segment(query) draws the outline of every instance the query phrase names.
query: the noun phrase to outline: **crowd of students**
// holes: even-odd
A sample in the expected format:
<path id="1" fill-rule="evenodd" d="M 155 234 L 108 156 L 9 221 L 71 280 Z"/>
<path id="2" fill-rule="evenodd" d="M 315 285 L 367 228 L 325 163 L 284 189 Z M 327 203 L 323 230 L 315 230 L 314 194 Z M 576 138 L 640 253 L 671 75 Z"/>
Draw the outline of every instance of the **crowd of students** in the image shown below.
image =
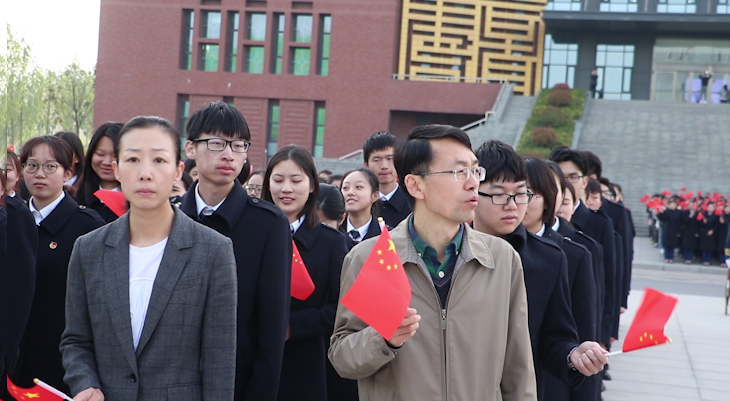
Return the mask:
<path id="1" fill-rule="evenodd" d="M 309 151 L 293 144 L 279 149 L 264 170 L 251 171 L 247 158 L 251 135 L 243 115 L 227 103 L 214 102 L 190 115 L 184 149 L 172 124 L 158 117 L 137 117 L 126 123 L 105 123 L 95 131 L 86 152 L 72 132 L 33 138 L 23 145 L 19 156 L 8 150 L 0 226 L 7 224 L 7 291 L 8 334 L 1 349 L 7 375 L 20 387 L 30 387 L 36 377 L 81 401 L 120 400 L 374 400 L 393 399 L 600 400 L 602 380 L 609 380 L 606 354 L 618 337 L 619 316 L 627 308 L 634 234 L 629 211 L 621 204 L 620 187 L 601 177 L 601 161 L 595 154 L 559 147 L 546 161 L 518 156 L 509 145 L 488 140 L 474 152 L 468 135 L 456 127 L 437 125 L 416 127 L 404 141 L 384 131 L 371 135 L 363 145 L 364 166 L 337 176 L 318 171 Z M 395 334 L 386 340 L 340 304 L 381 232 L 378 217 L 384 218 L 412 288 L 412 304 Z M 303 300 L 291 296 L 292 256 L 296 249 L 314 284 L 314 292 Z M 119 216 L 95 194 L 101 189 L 123 192 L 130 211 Z"/>

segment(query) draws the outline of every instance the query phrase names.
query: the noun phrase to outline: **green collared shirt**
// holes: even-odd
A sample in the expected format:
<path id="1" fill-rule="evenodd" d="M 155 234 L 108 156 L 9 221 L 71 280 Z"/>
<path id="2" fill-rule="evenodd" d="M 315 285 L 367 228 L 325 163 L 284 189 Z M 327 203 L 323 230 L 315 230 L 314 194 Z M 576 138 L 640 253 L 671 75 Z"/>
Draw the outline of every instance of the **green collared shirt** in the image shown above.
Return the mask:
<path id="1" fill-rule="evenodd" d="M 456 263 L 457 258 L 461 248 L 464 230 L 464 224 L 461 225 L 458 232 L 452 240 L 448 243 L 444 249 L 445 258 L 443 262 L 439 262 L 437 255 L 437 251 L 422 239 L 417 233 L 413 224 L 413 215 L 409 220 L 409 232 L 414 246 L 419 255 L 423 260 L 433 279 L 438 282 L 449 278 Z"/>

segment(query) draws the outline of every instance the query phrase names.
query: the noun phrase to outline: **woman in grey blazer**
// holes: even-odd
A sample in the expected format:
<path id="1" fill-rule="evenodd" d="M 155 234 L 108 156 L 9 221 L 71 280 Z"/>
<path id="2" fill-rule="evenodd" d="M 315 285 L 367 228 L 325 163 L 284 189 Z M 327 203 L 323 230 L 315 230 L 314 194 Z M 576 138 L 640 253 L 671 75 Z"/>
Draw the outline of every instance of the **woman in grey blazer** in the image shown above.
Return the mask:
<path id="1" fill-rule="evenodd" d="M 77 240 L 70 260 L 66 304 L 66 326 L 60 346 L 66 371 L 64 379 L 71 389 L 75 401 L 232 400 L 234 392 L 236 333 L 237 280 L 231 240 L 206 227 L 197 224 L 168 202 L 172 187 L 182 174 L 179 136 L 168 121 L 155 117 L 137 117 L 128 122 L 120 132 L 115 147 L 117 161 L 113 166 L 114 172 L 130 205 L 130 211 L 117 220 Z"/>

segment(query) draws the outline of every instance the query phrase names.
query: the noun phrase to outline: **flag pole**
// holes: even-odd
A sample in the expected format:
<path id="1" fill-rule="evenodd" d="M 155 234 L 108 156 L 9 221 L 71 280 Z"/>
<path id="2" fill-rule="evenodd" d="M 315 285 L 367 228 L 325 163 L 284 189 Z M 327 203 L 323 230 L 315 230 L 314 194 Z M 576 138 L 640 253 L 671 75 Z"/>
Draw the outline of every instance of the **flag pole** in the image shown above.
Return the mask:
<path id="1" fill-rule="evenodd" d="M 67 395 L 51 386 L 36 378 L 33 380 L 35 384 L 59 397 L 63 398 L 64 401 L 73 401 L 70 399 L 72 398 Z"/>
<path id="2" fill-rule="evenodd" d="M 604 354 L 604 356 L 609 357 L 615 355 L 621 354 L 624 352 L 620 350 L 619 351 L 609 352 L 611 353 Z"/>

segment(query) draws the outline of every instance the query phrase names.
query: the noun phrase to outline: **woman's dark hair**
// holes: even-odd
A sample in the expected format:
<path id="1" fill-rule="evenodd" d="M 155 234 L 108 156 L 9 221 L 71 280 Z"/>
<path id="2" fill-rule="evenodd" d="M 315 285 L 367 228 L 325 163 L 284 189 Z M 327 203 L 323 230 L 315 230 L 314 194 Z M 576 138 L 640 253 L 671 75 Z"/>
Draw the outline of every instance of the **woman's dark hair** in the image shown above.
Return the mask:
<path id="1" fill-rule="evenodd" d="M 20 159 L 16 153 L 9 149 L 7 151 L 7 162 L 12 164 L 15 172 L 18 177 L 18 182 L 20 182 L 22 175 L 22 167 Z M 5 166 L 2 167 L 5 169 Z M 17 181 L 16 186 L 17 188 Z M 12 189 L 15 190 L 15 188 Z"/>
<path id="2" fill-rule="evenodd" d="M 64 140 L 71 146 L 74 155 L 78 161 L 74 167 L 74 173 L 77 178 L 82 174 L 83 170 L 84 162 L 84 150 L 82 142 L 76 134 L 72 132 L 65 131 L 61 131 L 54 134 L 54 136 Z"/>
<path id="3" fill-rule="evenodd" d="M 254 171 L 250 174 L 249 179 L 254 176 L 257 175 L 265 176 L 266 172 L 266 170 L 257 170 L 255 171 Z"/>
<path id="4" fill-rule="evenodd" d="M 320 188 L 317 206 L 317 210 L 321 211 L 328 219 L 335 220 L 339 222 L 346 213 L 344 198 L 338 188 L 329 184 L 320 184 Z"/>
<path id="5" fill-rule="evenodd" d="M 179 133 L 175 129 L 169 121 L 163 118 L 154 116 L 138 116 L 126 123 L 119 132 L 116 140 L 114 143 L 114 148 L 115 158 L 119 159 L 120 150 L 119 146 L 124 135 L 135 129 L 158 128 L 167 134 L 168 134 L 173 144 L 176 164 L 181 161 L 181 145 Z"/>
<path id="6" fill-rule="evenodd" d="M 35 148 L 40 145 L 45 144 L 47 145 L 53 158 L 64 170 L 73 171 L 73 150 L 69 144 L 63 140 L 54 136 L 47 135 L 35 137 L 30 139 L 22 146 L 22 150 L 20 158 L 21 163 L 25 164 Z M 64 190 L 68 190 L 73 198 L 75 190 L 68 187 L 64 187 Z"/>
<path id="7" fill-rule="evenodd" d="M 79 204 L 88 206 L 96 203 L 97 199 L 93 194 L 99 189 L 100 183 L 100 179 L 93 169 L 92 164 L 92 159 L 101 139 L 105 137 L 110 138 L 112 143 L 116 143 L 119 132 L 123 128 L 123 123 L 113 122 L 107 122 L 98 127 L 92 136 L 84 160 L 83 172 L 77 181 L 75 185 L 77 189 L 77 200 Z"/>
<path id="8" fill-rule="evenodd" d="M 394 165 L 397 172 L 400 185 L 409 202 L 412 209 L 415 205 L 415 200 L 410 194 L 405 186 L 405 176 L 411 174 L 428 173 L 430 165 L 433 160 L 433 148 L 429 141 L 449 138 L 454 139 L 460 142 L 470 149 L 472 148 L 469 136 L 461 129 L 448 125 L 433 125 L 417 126 L 410 132 L 406 141 L 396 144 L 394 152 Z"/>
<path id="9" fill-rule="evenodd" d="M 245 163 L 243 165 L 239 174 L 236 179 L 238 179 L 240 184 L 243 184 L 249 180 L 252 168 L 252 167 L 248 158 Z"/>
<path id="10" fill-rule="evenodd" d="M 542 222 L 550 227 L 554 223 L 555 207 L 556 198 L 558 193 L 558 189 L 555 183 L 553 172 L 549 166 L 543 160 L 532 158 L 526 158 L 525 162 L 527 173 L 528 187 L 534 193 L 543 197 L 544 207 L 542 215 Z"/>
<path id="11" fill-rule="evenodd" d="M 183 172 L 181 180 L 185 186 L 185 191 L 189 190 L 193 183 L 193 179 L 192 178 L 187 172 Z"/>
<path id="12" fill-rule="evenodd" d="M 573 203 L 574 205 L 576 201 L 576 196 L 575 191 L 572 185 L 569 185 L 564 176 L 563 173 L 558 164 L 549 160 L 546 162 L 548 166 L 552 170 L 554 175 L 558 180 L 560 184 L 560 190 L 564 195 L 566 191 L 570 191 L 572 195 Z"/>
<path id="13" fill-rule="evenodd" d="M 343 184 L 348 176 L 353 173 L 358 172 L 364 175 L 368 182 L 371 187 L 371 193 L 379 193 L 379 184 L 377 176 L 373 172 L 367 168 L 363 167 L 345 173 L 342 179 Z M 379 197 L 371 206 L 371 213 L 375 216 L 380 216 L 380 201 Z"/>
<path id="14" fill-rule="evenodd" d="M 315 164 L 311 155 L 307 150 L 296 145 L 288 145 L 277 151 L 268 164 L 262 188 L 262 198 L 267 201 L 274 203 L 273 198 L 270 192 L 270 181 L 273 168 L 282 161 L 291 160 L 300 167 L 309 180 L 313 190 L 309 195 L 303 209 L 297 217 L 305 216 L 306 223 L 309 228 L 314 228 L 320 221 L 317 212 L 317 201 L 319 197 L 319 191 L 320 185 Z"/>
<path id="15" fill-rule="evenodd" d="M 194 159 L 186 159 L 184 163 L 184 172 L 189 173 L 195 166 L 196 168 L 196 163 Z"/>
<path id="16" fill-rule="evenodd" d="M 187 121 L 186 130 L 188 134 L 187 140 L 192 141 L 199 138 L 202 134 L 218 134 L 232 138 L 247 140 L 251 140 L 250 130 L 242 114 L 234 107 L 224 102 L 218 101 L 214 101 L 205 107 L 194 112 Z"/>
<path id="17" fill-rule="evenodd" d="M 0 189 L 2 192 L 2 194 L 0 194 L 0 208 L 5 209 L 5 200 L 7 191 L 6 186 L 7 179 L 6 174 L 6 169 L 4 168 L 0 168 Z"/>

